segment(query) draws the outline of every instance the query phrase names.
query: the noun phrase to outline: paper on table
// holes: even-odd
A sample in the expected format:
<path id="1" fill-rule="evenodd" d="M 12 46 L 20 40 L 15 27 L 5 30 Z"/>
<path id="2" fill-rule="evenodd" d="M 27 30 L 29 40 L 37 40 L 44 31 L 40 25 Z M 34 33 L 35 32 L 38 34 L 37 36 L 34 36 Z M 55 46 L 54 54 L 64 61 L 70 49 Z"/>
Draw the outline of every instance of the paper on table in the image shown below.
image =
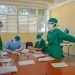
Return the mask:
<path id="1" fill-rule="evenodd" d="M 16 67 L 17 66 L 1 66 L 0 69 L 0 74 L 3 74 L 11 72 L 17 72 L 18 71 Z"/>
<path id="2" fill-rule="evenodd" d="M 0 62 L 9 62 L 13 59 L 7 59 L 3 58 L 5 59 L 0 59 Z"/>
<path id="3" fill-rule="evenodd" d="M 29 61 L 19 61 L 19 65 L 27 65 L 34 64 L 36 63 L 32 60 L 27 60 Z"/>
<path id="4" fill-rule="evenodd" d="M 32 56 L 37 57 L 41 57 L 46 55 L 44 54 L 35 54 Z"/>
<path id="5" fill-rule="evenodd" d="M 70 66 L 64 62 L 60 62 L 58 63 L 52 63 L 50 64 L 54 67 L 65 67 Z"/>
<path id="6" fill-rule="evenodd" d="M 25 50 L 20 51 L 23 53 L 29 53 L 29 49 L 25 49 Z"/>
<path id="7" fill-rule="evenodd" d="M 37 60 L 42 61 L 54 60 L 54 58 L 52 57 L 43 57 L 45 58 L 40 58 Z"/>
<path id="8" fill-rule="evenodd" d="M 34 49 L 34 53 L 37 54 L 42 54 L 42 52 L 40 51 L 35 51 Z"/>
<path id="9" fill-rule="evenodd" d="M 6 52 L 1 52 L 1 55 L 8 55 L 8 53 Z"/>
<path id="10" fill-rule="evenodd" d="M 19 52 L 13 51 L 10 52 L 13 54 L 15 54 Z"/>

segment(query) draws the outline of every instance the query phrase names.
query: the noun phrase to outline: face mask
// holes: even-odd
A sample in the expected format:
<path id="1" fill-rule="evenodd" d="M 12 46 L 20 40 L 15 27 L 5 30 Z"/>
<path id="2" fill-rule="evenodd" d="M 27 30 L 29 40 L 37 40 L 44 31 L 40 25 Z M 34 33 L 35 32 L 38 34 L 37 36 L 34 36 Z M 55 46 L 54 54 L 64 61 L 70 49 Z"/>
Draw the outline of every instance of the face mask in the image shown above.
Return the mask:
<path id="1" fill-rule="evenodd" d="M 48 25 L 48 29 L 51 30 L 55 29 L 54 28 L 53 25 Z"/>
<path id="2" fill-rule="evenodd" d="M 15 44 L 16 43 L 19 41 L 13 40 Z"/>
<path id="3" fill-rule="evenodd" d="M 38 42 L 42 41 L 40 40 L 42 39 L 37 39 Z"/>

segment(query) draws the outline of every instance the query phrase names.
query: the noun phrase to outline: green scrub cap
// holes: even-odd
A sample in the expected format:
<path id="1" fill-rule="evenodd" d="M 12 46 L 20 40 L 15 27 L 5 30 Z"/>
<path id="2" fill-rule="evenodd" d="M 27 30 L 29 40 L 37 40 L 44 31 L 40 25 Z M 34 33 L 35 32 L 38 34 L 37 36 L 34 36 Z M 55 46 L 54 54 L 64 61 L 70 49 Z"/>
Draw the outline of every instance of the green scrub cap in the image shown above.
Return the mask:
<path id="1" fill-rule="evenodd" d="M 41 34 L 37 34 L 36 37 L 38 39 L 42 38 L 42 35 Z"/>
<path id="2" fill-rule="evenodd" d="M 20 40 L 20 36 L 15 36 L 15 40 L 18 41 Z"/>
<path id="3" fill-rule="evenodd" d="M 51 18 L 47 21 L 54 24 L 57 24 L 58 22 L 59 21 L 55 18 Z"/>

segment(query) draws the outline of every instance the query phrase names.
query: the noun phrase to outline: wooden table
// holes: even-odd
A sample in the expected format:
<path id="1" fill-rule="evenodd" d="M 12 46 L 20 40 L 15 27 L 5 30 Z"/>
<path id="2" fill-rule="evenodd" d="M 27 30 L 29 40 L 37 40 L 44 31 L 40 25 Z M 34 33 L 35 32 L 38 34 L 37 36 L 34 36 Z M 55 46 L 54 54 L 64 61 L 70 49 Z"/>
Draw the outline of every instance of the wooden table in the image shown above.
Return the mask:
<path id="1" fill-rule="evenodd" d="M 17 69 L 18 69 L 18 72 L 17 73 L 3 74 L 3 75 L 75 75 L 75 66 L 68 66 L 68 67 L 63 67 L 63 68 L 55 68 L 51 66 L 50 63 L 52 63 L 52 62 L 60 62 L 60 61 L 55 59 L 55 60 L 47 61 L 47 62 L 39 62 L 37 57 L 37 59 L 33 56 L 33 54 L 32 54 L 28 57 L 25 56 L 25 54 L 22 54 L 20 56 L 18 56 L 14 54 L 9 54 L 6 58 L 8 57 L 8 58 L 12 58 L 13 60 L 12 63 L 10 65 L 16 65 Z M 34 60 L 36 62 L 36 64 L 28 65 L 25 66 L 24 64 L 23 66 L 19 66 L 18 61 L 21 61 L 21 60 L 31 60 L 31 59 Z M 5 58 L 5 57 L 4 57 Z"/>

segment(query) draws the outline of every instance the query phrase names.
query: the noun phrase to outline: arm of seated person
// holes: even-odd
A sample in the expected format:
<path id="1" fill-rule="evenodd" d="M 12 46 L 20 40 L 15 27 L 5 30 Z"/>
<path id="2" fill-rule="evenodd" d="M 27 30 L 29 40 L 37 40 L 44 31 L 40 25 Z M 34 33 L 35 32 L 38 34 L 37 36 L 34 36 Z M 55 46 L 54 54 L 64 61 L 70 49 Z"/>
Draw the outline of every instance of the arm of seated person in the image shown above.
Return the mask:
<path id="1" fill-rule="evenodd" d="M 4 52 L 13 52 L 11 50 L 7 49 L 5 50 L 2 51 Z"/>

